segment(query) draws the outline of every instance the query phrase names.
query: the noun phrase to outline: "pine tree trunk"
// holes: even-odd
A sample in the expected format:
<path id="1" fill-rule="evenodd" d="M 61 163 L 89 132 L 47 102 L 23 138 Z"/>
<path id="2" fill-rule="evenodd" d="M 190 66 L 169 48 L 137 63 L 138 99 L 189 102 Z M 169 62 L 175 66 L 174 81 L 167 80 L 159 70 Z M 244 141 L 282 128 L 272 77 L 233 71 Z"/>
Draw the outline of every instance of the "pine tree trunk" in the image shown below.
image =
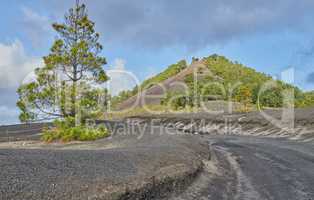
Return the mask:
<path id="1" fill-rule="evenodd" d="M 76 123 L 77 123 L 77 118 L 76 118 L 77 113 L 76 109 L 77 105 L 76 106 L 77 101 L 76 103 L 77 89 L 77 67 L 75 64 L 73 67 L 73 79 L 72 83 L 71 98 L 71 117 L 73 117 L 74 118 Z"/>

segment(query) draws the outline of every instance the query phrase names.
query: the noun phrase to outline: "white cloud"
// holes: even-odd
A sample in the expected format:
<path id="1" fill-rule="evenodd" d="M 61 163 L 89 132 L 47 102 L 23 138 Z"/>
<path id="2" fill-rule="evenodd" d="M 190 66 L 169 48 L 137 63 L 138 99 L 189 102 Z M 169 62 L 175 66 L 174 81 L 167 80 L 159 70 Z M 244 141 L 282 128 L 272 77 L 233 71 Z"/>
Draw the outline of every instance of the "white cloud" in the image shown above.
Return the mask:
<path id="1" fill-rule="evenodd" d="M 24 19 L 25 21 L 32 22 L 38 24 L 43 25 L 42 28 L 44 30 L 48 30 L 49 28 L 49 21 L 48 17 L 40 15 L 31 9 L 27 7 L 22 7 L 22 11 L 23 13 L 25 18 Z"/>
<path id="2" fill-rule="evenodd" d="M 24 29 L 28 35 L 28 36 L 31 41 L 33 46 L 36 47 L 40 47 L 45 42 L 51 31 L 51 22 L 49 18 L 45 16 L 43 16 L 37 13 L 33 10 L 27 7 L 22 7 L 22 11 L 24 16 L 23 21 Z"/>
<path id="3" fill-rule="evenodd" d="M 120 70 L 125 71 L 125 67 L 126 61 L 124 59 L 118 58 L 119 59 L 115 59 L 114 64 L 113 70 Z"/>
<path id="4" fill-rule="evenodd" d="M 10 44 L 0 44 L 0 88 L 13 88 L 18 86 L 29 73 L 32 73 L 35 68 L 42 66 L 42 59 L 27 56 L 24 49 L 23 44 L 18 40 L 17 40 Z"/>
<path id="5" fill-rule="evenodd" d="M 107 75 L 111 78 L 110 79 L 106 84 L 109 91 L 112 95 L 116 95 L 120 92 L 124 90 L 128 90 L 133 88 L 135 85 L 139 84 L 139 81 L 135 75 L 131 72 L 126 70 L 125 66 L 126 62 L 125 60 L 119 58 L 114 61 L 114 65 L 111 69 L 107 71 Z"/>

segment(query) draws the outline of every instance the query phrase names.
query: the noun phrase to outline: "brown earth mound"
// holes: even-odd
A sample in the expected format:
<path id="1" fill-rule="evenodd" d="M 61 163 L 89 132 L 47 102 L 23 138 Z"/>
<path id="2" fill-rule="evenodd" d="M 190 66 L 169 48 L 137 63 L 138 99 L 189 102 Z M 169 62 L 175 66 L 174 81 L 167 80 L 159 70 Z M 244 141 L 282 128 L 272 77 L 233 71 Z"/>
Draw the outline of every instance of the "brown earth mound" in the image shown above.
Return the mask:
<path id="1" fill-rule="evenodd" d="M 137 107 L 141 107 L 145 105 L 156 105 L 160 104 L 162 99 L 165 95 L 167 91 L 175 91 L 182 90 L 186 89 L 184 85 L 183 84 L 186 77 L 194 73 L 210 73 L 204 62 L 204 60 L 199 60 L 201 61 L 196 61 L 192 62 L 192 64 L 182 71 L 180 72 L 176 75 L 168 79 L 149 88 L 139 92 L 138 94 L 132 97 L 121 103 L 117 106 L 117 110 L 123 110 Z"/>

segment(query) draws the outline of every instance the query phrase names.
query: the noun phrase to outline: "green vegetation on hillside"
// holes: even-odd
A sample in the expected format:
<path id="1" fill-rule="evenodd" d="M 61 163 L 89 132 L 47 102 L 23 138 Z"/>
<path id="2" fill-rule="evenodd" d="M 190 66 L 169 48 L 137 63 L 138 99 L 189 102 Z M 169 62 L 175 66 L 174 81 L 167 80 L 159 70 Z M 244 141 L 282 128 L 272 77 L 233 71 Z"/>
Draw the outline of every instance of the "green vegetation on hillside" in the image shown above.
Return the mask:
<path id="1" fill-rule="evenodd" d="M 219 95 L 223 99 L 228 100 L 232 100 L 246 104 L 249 102 L 253 104 L 257 104 L 259 99 L 259 107 L 283 107 L 283 97 L 282 92 L 288 89 L 294 90 L 295 99 L 297 106 L 302 96 L 302 91 L 296 87 L 285 83 L 279 80 L 275 80 L 263 73 L 258 72 L 251 68 L 245 66 L 236 62 L 232 62 L 223 56 L 215 55 L 204 58 L 206 65 L 212 74 L 205 77 L 200 80 L 197 80 L 197 94 L 202 96 Z M 186 82 L 191 90 L 195 90 L 194 79 L 193 75 L 189 75 L 186 79 Z M 267 85 L 271 85 L 264 91 L 260 90 Z"/>
<path id="2" fill-rule="evenodd" d="M 301 94 L 297 102 L 297 106 L 300 107 L 314 107 L 314 91 L 309 91 L 311 92 L 305 92 Z"/>
<path id="3" fill-rule="evenodd" d="M 148 89 L 149 88 L 154 85 L 164 81 L 171 77 L 175 76 L 177 74 L 187 67 L 187 64 L 185 60 L 182 60 L 177 63 L 169 66 L 168 65 L 167 69 L 160 73 L 146 80 L 138 87 L 139 86 L 137 86 L 131 90 L 123 91 L 121 92 L 116 96 L 112 98 L 112 105 L 114 106 L 117 104 L 122 102 L 135 95 L 139 92 L 139 88 L 142 90 Z"/>
<path id="4" fill-rule="evenodd" d="M 202 77 L 194 77 L 194 74 L 187 75 L 184 80 L 190 91 L 169 91 L 162 100 L 162 105 L 169 105 L 176 109 L 181 109 L 187 107 L 199 107 L 201 101 L 205 101 L 218 99 L 239 102 L 244 106 L 243 110 L 247 111 L 255 105 L 259 109 L 266 107 L 271 107 L 276 108 L 284 106 L 287 103 L 294 103 L 294 107 L 303 107 L 314 106 L 314 92 L 303 92 L 297 87 L 279 80 L 275 80 L 270 76 L 236 62 L 233 62 L 222 56 L 216 54 L 203 58 L 203 62 L 209 70 L 209 74 L 200 73 Z M 143 88 L 148 88 L 155 84 L 167 79 L 186 68 L 186 62 L 181 60 L 178 64 L 172 65 L 163 72 L 143 82 L 140 87 Z M 124 91 L 116 98 L 117 102 L 121 102 L 136 94 L 137 92 L 137 87 L 136 90 L 130 91 Z M 294 91 L 294 102 L 284 102 L 284 93 L 287 91 Z"/>
<path id="5" fill-rule="evenodd" d="M 152 86 L 156 84 L 164 81 L 174 76 L 180 72 L 187 67 L 187 64 L 185 60 L 182 60 L 178 62 L 178 63 L 170 65 L 167 69 L 157 75 L 150 78 L 146 80 L 141 84 L 141 88 L 144 89 L 150 88 Z"/>

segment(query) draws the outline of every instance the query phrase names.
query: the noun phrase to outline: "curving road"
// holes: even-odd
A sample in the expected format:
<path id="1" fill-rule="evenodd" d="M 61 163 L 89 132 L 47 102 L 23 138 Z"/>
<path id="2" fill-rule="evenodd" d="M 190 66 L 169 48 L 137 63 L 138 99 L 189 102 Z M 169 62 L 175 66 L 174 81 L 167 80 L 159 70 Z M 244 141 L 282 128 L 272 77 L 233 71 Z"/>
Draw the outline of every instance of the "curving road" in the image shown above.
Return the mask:
<path id="1" fill-rule="evenodd" d="M 201 174 L 190 188 L 184 193 L 170 199 L 211 199 L 216 200 L 220 199 L 259 200 L 310 200 L 314 199 L 314 144 L 310 143 L 302 143 L 280 139 L 272 139 L 238 136 L 219 136 L 213 137 L 205 136 L 204 139 L 210 143 L 210 147 L 212 151 L 212 161 L 205 163 L 205 171 Z"/>

